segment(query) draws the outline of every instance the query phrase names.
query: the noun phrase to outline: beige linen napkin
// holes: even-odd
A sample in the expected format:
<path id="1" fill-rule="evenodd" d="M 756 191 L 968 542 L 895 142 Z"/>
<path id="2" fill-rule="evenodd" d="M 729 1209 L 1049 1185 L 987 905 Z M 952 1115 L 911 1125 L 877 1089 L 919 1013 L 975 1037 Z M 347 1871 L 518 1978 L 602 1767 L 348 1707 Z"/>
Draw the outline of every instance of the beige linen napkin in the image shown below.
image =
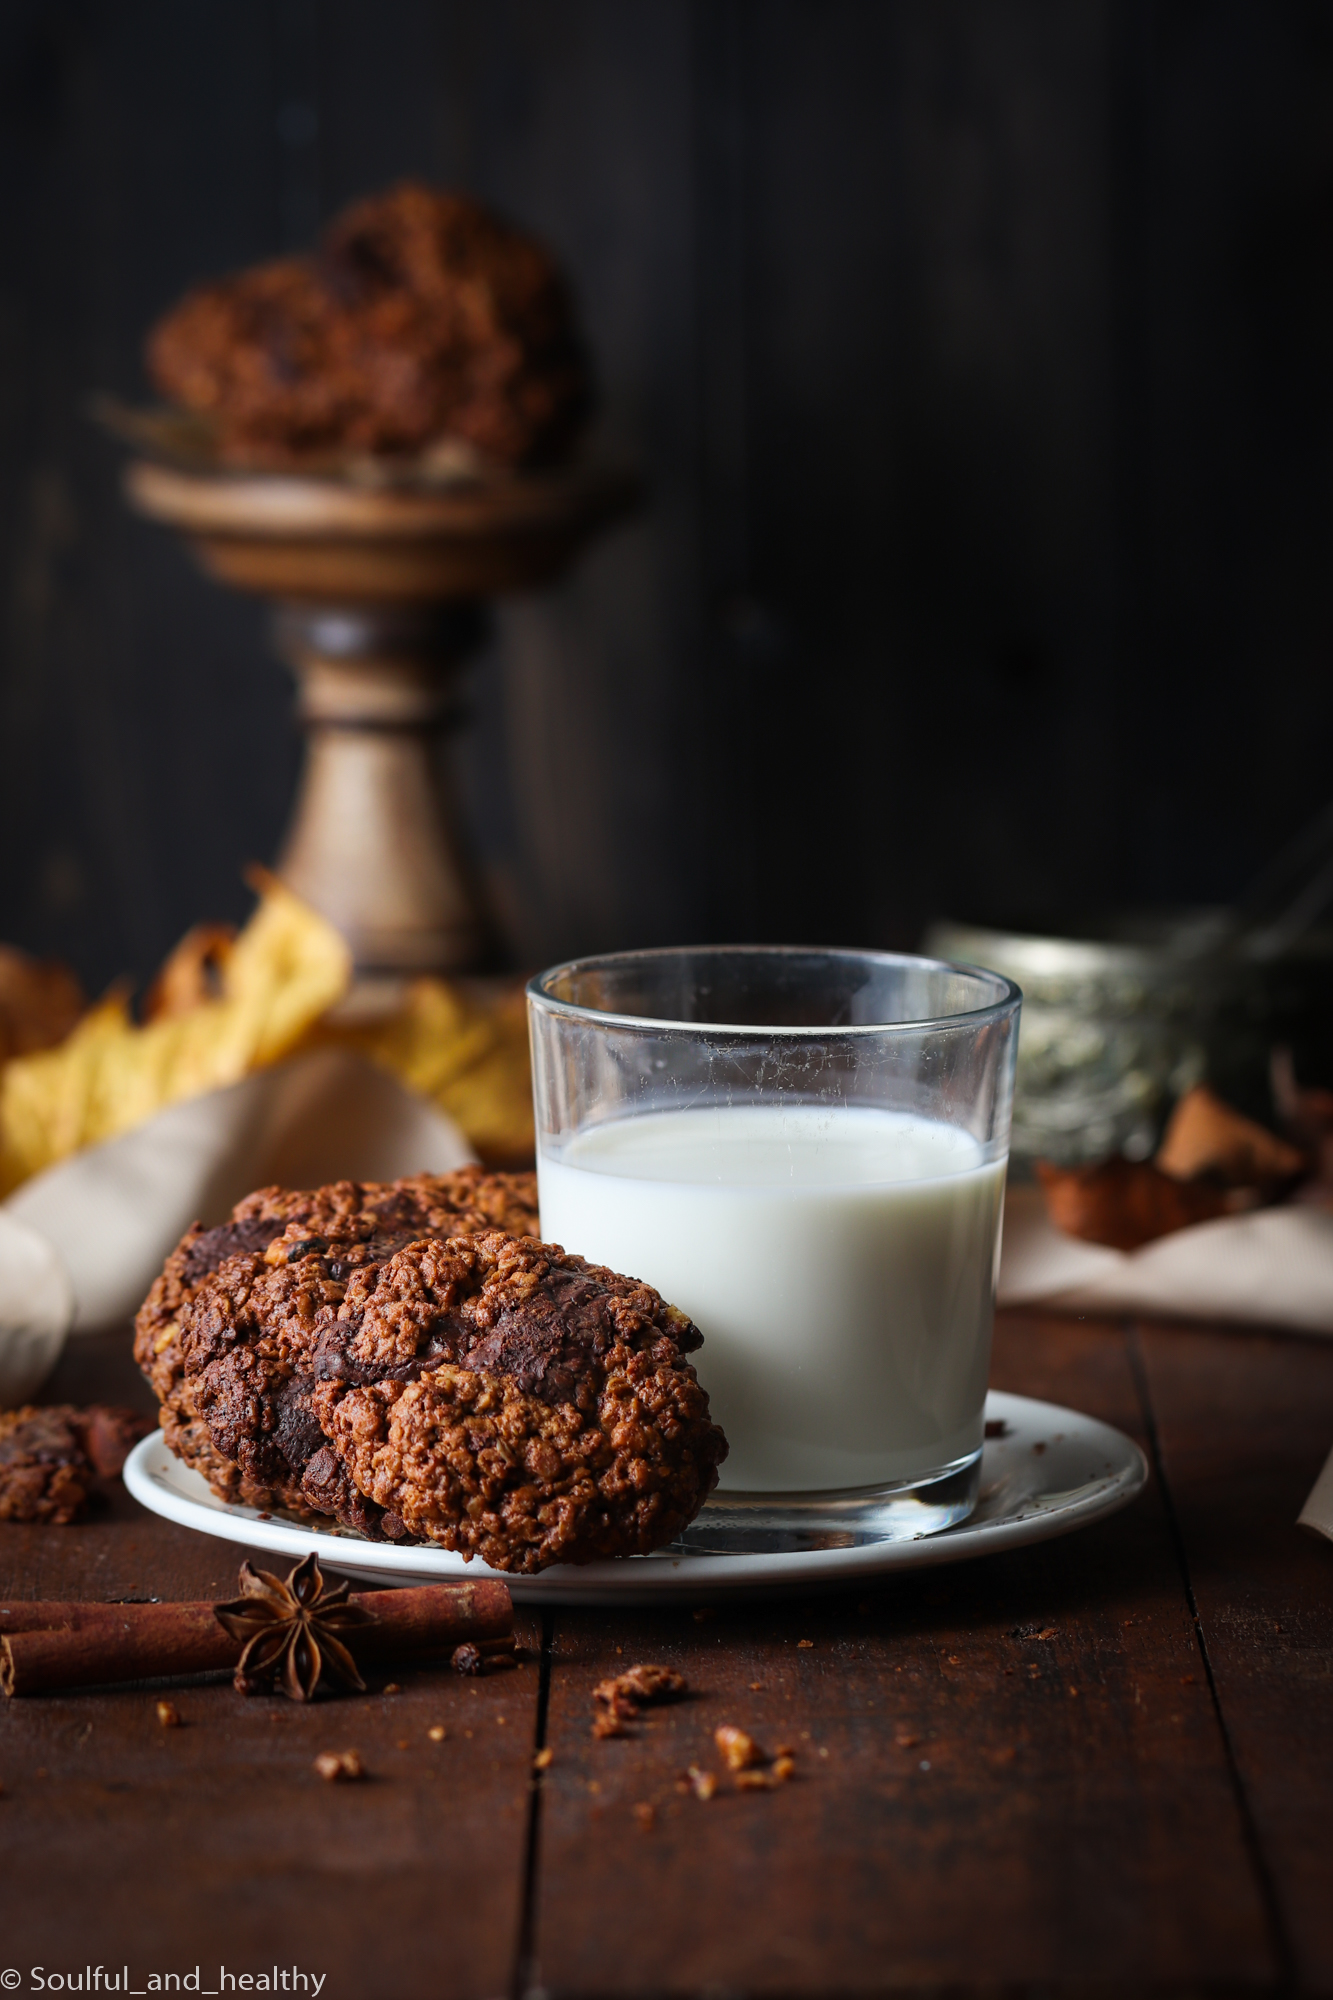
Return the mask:
<path id="1" fill-rule="evenodd" d="M 433 1106 L 360 1057 L 335 1047 L 256 1073 L 233 1085 L 172 1105 L 135 1129 L 54 1166 L 17 1189 L 0 1211 L 0 1406 L 18 1396 L 8 1383 L 6 1355 L 18 1357 L 21 1338 L 31 1349 L 39 1327 L 47 1329 L 43 1372 L 53 1363 L 67 1325 L 81 1332 L 125 1320 L 137 1308 L 168 1250 L 193 1220 L 216 1223 L 245 1192 L 271 1182 L 308 1187 L 342 1177 L 382 1181 L 418 1171 L 446 1172 L 476 1158 L 455 1125 Z M 52 1318 L 61 1324 L 52 1351 Z"/>
<path id="2" fill-rule="evenodd" d="M 998 1295 L 1001 1305 L 1042 1304 L 1067 1309 L 1108 1313 L 1130 1311 L 1168 1316 L 1259 1322 L 1315 1334 L 1333 1334 L 1333 1215 L 1315 1207 L 1285 1206 L 1219 1219 L 1177 1231 L 1133 1252 L 1121 1252 L 1068 1237 L 1051 1225 L 1039 1190 L 1022 1186 L 1008 1191 Z"/>
<path id="3" fill-rule="evenodd" d="M 1007 1195 L 998 1300 L 1001 1305 L 1033 1304 L 1101 1313 L 1132 1311 L 1169 1316 L 1259 1322 L 1312 1334 L 1333 1335 L 1333 1215 L 1314 1207 L 1287 1206 L 1211 1221 L 1169 1235 L 1127 1254 L 1067 1237 L 1050 1223 L 1039 1189 L 1013 1187 Z M 1333 1454 L 1298 1519 L 1333 1539 Z"/>
<path id="4" fill-rule="evenodd" d="M 24 1223 L 0 1210 L 0 1409 L 22 1404 L 36 1391 L 58 1359 L 73 1313 L 73 1292 L 57 1254 L 41 1236 Z"/>
<path id="5" fill-rule="evenodd" d="M 1333 1452 L 1329 1457 L 1298 1518 L 1299 1523 L 1315 1530 L 1333 1541 Z"/>

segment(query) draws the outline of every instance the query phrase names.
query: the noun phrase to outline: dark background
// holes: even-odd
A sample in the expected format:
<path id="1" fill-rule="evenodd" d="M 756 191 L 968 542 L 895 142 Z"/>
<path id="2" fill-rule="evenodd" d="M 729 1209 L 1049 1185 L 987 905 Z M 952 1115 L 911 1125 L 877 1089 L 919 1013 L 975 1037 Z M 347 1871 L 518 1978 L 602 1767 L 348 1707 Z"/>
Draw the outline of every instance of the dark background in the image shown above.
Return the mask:
<path id="1" fill-rule="evenodd" d="M 140 340 L 190 281 L 298 245 L 346 200 L 408 171 L 475 191 L 545 235 L 572 272 L 601 371 L 601 438 L 643 467 L 650 511 L 604 541 L 560 591 L 503 608 L 471 681 L 472 725 L 452 746 L 471 829 L 516 965 L 591 947 L 722 937 L 906 943 L 932 914 L 1059 923 L 1097 905 L 1225 899 L 1329 796 L 1333 369 L 1333 11 L 1282 0 L 902 0 L 6 0 L 0 15 L 0 622 L 3 647 L 0 936 L 72 960 L 90 983 L 147 971 L 191 920 L 243 913 L 242 864 L 273 855 L 291 796 L 297 749 L 284 673 L 267 652 L 262 610 L 203 581 L 168 534 L 130 518 L 118 497 L 119 456 L 82 413 L 92 389 L 141 399 Z"/>

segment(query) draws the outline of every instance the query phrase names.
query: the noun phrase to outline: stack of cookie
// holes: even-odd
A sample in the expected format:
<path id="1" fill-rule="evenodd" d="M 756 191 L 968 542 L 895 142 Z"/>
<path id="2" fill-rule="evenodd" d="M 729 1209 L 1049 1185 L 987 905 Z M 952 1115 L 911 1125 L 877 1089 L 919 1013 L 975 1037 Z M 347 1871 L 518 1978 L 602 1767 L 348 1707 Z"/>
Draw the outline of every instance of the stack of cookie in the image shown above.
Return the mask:
<path id="1" fill-rule="evenodd" d="M 225 1499 L 320 1520 L 380 1540 L 430 1542 L 512 1572 L 649 1552 L 676 1537 L 712 1491 L 727 1445 L 687 1356 L 702 1343 L 696 1327 L 648 1287 L 539 1241 L 534 1176 L 468 1170 L 383 1184 L 340 1182 L 308 1193 L 269 1188 L 247 1197 L 218 1229 L 192 1228 L 169 1257 L 136 1320 L 135 1356 L 159 1397 L 167 1443 Z"/>

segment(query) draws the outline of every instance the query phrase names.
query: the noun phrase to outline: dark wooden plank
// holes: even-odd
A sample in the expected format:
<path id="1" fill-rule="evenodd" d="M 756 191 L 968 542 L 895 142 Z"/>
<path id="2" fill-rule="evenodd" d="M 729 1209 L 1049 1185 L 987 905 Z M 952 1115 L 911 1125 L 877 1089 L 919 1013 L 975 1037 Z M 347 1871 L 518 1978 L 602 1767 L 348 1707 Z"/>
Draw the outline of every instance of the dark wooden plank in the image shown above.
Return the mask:
<path id="1" fill-rule="evenodd" d="M 912 940 L 941 908 L 1038 914 L 1114 894 L 1114 769 L 1082 754 L 1114 725 L 1108 641 L 1110 489 L 1106 410 L 1112 355 L 1105 309 L 1104 183 L 1111 143 L 1106 41 L 1100 9 L 1026 3 L 874 8 L 836 3 L 747 6 L 749 549 L 750 630 L 769 643 L 736 648 L 736 698 L 745 705 L 754 783 L 741 811 L 758 872 L 752 922 L 757 934 Z M 911 853 L 909 869 L 883 867 L 885 853 Z M 948 685 L 947 752 L 937 740 Z M 1040 784 L 1013 782 L 1015 768 L 1041 773 Z"/>
<path id="2" fill-rule="evenodd" d="M 1116 330 L 1118 754 L 1132 771 L 1120 831 L 1124 890 L 1164 901 L 1223 899 L 1308 819 L 1328 790 L 1319 747 L 1328 741 L 1333 691 L 1313 663 L 1327 654 L 1333 610 L 1328 578 L 1310 558 L 1328 491 L 1325 447 L 1333 389 L 1314 359 L 1329 343 L 1333 285 L 1320 252 L 1333 195 L 1333 158 L 1327 142 L 1333 90 L 1333 36 L 1325 13 L 1257 0 L 1206 9 L 1133 0 L 1105 17 L 1119 47 L 1113 180 L 1118 239 L 1108 273 Z M 1192 789 L 1206 771 L 1210 792 Z"/>
<path id="3" fill-rule="evenodd" d="M 541 964 L 574 951 L 666 942 L 701 931 L 699 882 L 713 863 L 711 805 L 696 783 L 709 712 L 699 690 L 700 336 L 695 243 L 691 16 L 688 5 L 662 0 L 627 8 L 613 0 L 571 0 L 556 12 L 536 0 L 441 8 L 435 124 L 442 173 L 544 235 L 571 276 L 595 364 L 598 400 L 593 447 L 638 465 L 649 493 L 645 512 L 589 553 L 560 588 L 502 604 L 495 618 L 495 644 L 474 675 L 475 729 L 451 747 L 492 892 L 518 964 Z"/>
<path id="4" fill-rule="evenodd" d="M 149 1972 L 202 1970 L 202 1989 L 217 1988 L 217 1967 L 268 1975 L 273 1964 L 327 1975 L 325 1995 L 488 1996 L 508 1990 L 520 1931 L 538 1684 L 539 1623 L 520 1621 L 528 1656 L 519 1670 L 471 1682 L 439 1667 L 378 1672 L 371 1696 L 299 1706 L 270 1698 L 242 1699 L 225 1683 L 171 1690 L 185 1726 L 167 1730 L 156 1721 L 157 1689 L 90 1692 L 7 1703 L 0 1712 L 0 1875 L 4 1876 L 4 1964 L 54 1968 L 128 1964 L 140 1990 Z M 121 1491 L 106 1516 L 68 1529 L 6 1528 L 0 1538 L 0 1591 L 11 1596 L 200 1598 L 233 1595 L 242 1549 L 176 1528 L 144 1512 Z M 48 1393 L 77 1397 L 134 1392 L 124 1335 L 75 1345 Z M 330 1786 L 311 1769 L 320 1750 L 357 1747 L 371 1776 L 361 1785 Z M 439 1744 L 427 1734 L 437 1724 L 448 1732 Z"/>
<path id="5" fill-rule="evenodd" d="M 555 1629 L 535 1923 L 535 1978 L 556 1994 L 718 1989 L 764 1993 L 959 1989 L 1272 1987 L 1277 1965 L 1160 1495 L 1155 1489 L 1120 1518 L 1068 1540 L 837 1601 L 819 1598 L 725 1608 L 701 1624 L 688 1612 L 560 1615 Z M 1001 1328 L 996 1377 L 1137 1428 L 1137 1401 L 1122 1334 L 1110 1327 L 1012 1320 Z M 641 1657 L 663 1660 L 688 1674 L 698 1698 L 654 1715 L 631 1741 L 594 1742 L 588 1729 L 594 1680 Z M 689 1763 L 718 1767 L 711 1731 L 725 1721 L 749 1728 L 765 1745 L 795 1744 L 800 1777 L 782 1791 L 739 1796 L 725 1788 L 707 1805 L 674 1789 Z M 647 1831 L 634 1808 L 655 1810 Z"/>
<path id="6" fill-rule="evenodd" d="M 1333 1549 L 1295 1520 L 1333 1442 L 1333 1343 L 1247 1332 L 1146 1327 L 1142 1334 L 1143 1363 L 1160 1447 L 1212 1674 L 1249 1810 L 1252 1815 L 1302 1992 L 1333 1989 L 1333 1918 L 1330 1804 L 1333 1799 Z"/>
<path id="7" fill-rule="evenodd" d="M 0 308 L 7 385 L 0 399 L 0 576 L 6 604 L 0 718 L 9 769 L 0 810 L 0 935 L 71 958 L 94 986 L 125 970 L 144 975 L 174 936 L 203 913 L 241 914 L 249 900 L 239 873 L 247 860 L 270 857 L 290 799 L 296 746 L 285 674 L 266 655 L 259 610 L 203 584 L 184 551 L 127 513 L 119 491 L 120 453 L 97 435 L 85 412 L 94 391 L 142 397 L 141 342 L 151 322 L 187 284 L 279 248 L 269 30 L 274 9 L 256 0 L 180 9 L 151 0 L 120 6 L 15 6 L 0 18 L 0 172 L 15 195 L 0 214 Z"/>

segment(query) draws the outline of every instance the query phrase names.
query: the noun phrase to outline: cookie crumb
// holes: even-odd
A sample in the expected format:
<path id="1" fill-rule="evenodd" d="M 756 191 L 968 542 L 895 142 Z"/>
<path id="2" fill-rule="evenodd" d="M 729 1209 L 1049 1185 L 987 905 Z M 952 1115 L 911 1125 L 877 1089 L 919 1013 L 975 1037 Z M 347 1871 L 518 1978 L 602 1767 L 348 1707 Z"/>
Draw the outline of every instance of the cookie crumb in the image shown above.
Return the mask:
<path id="1" fill-rule="evenodd" d="M 724 1725 L 714 1729 L 714 1740 L 729 1769 L 736 1772 L 761 1764 L 765 1761 L 765 1754 L 750 1735 L 736 1726 Z"/>
<path id="2" fill-rule="evenodd" d="M 715 1773 L 692 1764 L 688 1769 L 684 1779 L 679 1784 L 679 1789 L 692 1791 L 695 1797 L 704 1802 L 710 1801 L 716 1794 L 718 1781 Z"/>
<path id="3" fill-rule="evenodd" d="M 395 1695 L 401 1692 L 400 1684 L 392 1682 L 385 1685 L 382 1691 L 384 1695 Z"/>
<path id="4" fill-rule="evenodd" d="M 682 1674 L 663 1666 L 645 1663 L 636 1665 L 597 1684 L 593 1692 L 594 1700 L 608 1704 L 614 1709 L 622 1702 L 643 1706 L 682 1698 L 688 1691 L 688 1682 Z"/>
<path id="5" fill-rule="evenodd" d="M 917 1746 L 921 1740 L 920 1735 L 907 1730 L 903 1730 L 896 1733 L 894 1740 L 897 1747 L 907 1749 Z"/>
<path id="6" fill-rule="evenodd" d="M 811 1649 L 814 1645 L 814 1641 L 808 1638 L 804 1638 L 797 1641 L 798 1649 Z"/>
<path id="7" fill-rule="evenodd" d="M 455 1672 L 475 1677 L 494 1671 L 517 1667 L 519 1660 L 513 1640 L 495 1640 L 481 1643 L 468 1642 L 455 1648 L 451 1656 L 451 1664 Z"/>
<path id="8" fill-rule="evenodd" d="M 758 1692 L 763 1690 L 763 1684 L 757 1681 L 748 1684 L 750 1691 Z"/>
<path id="9" fill-rule="evenodd" d="M 181 1726 L 181 1718 L 175 1704 L 168 1700 L 159 1700 L 156 1704 L 156 1714 L 159 1725 L 166 1729 L 177 1728 Z"/>
<path id="10" fill-rule="evenodd" d="M 743 1791 L 772 1790 L 790 1781 L 796 1769 L 794 1752 L 789 1745 L 782 1745 L 770 1764 L 765 1753 L 745 1737 L 751 1753 L 749 1761 L 739 1767 L 734 1763 L 736 1789 Z M 761 1768 L 767 1762 L 768 1768 Z M 743 1736 L 744 1732 L 734 1732 Z"/>
<path id="11" fill-rule="evenodd" d="M 544 1771 L 550 1768 L 553 1762 L 554 1754 L 552 1747 L 546 1747 L 536 1753 L 533 1758 L 533 1768 L 537 1771 Z"/>
<path id="12" fill-rule="evenodd" d="M 446 1738 L 446 1728 L 442 1725 L 437 1724 L 430 1727 L 427 1731 L 428 1739 L 433 1742 L 438 1743 L 443 1742 Z"/>
<path id="13" fill-rule="evenodd" d="M 683 1698 L 688 1692 L 688 1684 L 684 1676 L 674 1670 L 658 1665 L 641 1663 L 598 1683 L 593 1691 L 593 1700 L 604 1707 L 591 1725 L 594 1737 L 624 1736 L 630 1733 L 623 1725 L 638 1718 L 643 1707 L 660 1702 Z"/>
<path id="14" fill-rule="evenodd" d="M 314 1761 L 314 1769 L 321 1778 L 328 1782 L 351 1782 L 360 1780 L 366 1775 L 359 1755 L 354 1749 L 340 1752 L 326 1751 L 319 1754 Z"/>

